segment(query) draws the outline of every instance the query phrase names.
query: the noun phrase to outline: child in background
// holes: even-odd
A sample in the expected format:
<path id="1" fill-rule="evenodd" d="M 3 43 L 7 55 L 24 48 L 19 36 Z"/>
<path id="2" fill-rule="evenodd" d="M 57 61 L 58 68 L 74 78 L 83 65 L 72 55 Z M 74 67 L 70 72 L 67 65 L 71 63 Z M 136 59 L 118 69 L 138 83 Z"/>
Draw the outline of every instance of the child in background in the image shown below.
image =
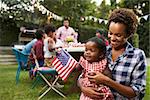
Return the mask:
<path id="1" fill-rule="evenodd" d="M 44 47 L 43 41 L 45 37 L 45 33 L 40 29 L 38 29 L 37 31 L 36 29 L 35 36 L 37 40 L 34 44 L 32 48 L 31 47 L 31 51 L 33 50 L 37 60 L 39 64 L 39 67 L 42 67 L 44 64 L 44 58 L 43 45 Z M 36 68 L 35 67 L 36 63 L 35 65 L 35 60 L 33 56 L 33 52 L 32 51 L 29 56 L 29 59 L 28 64 L 30 68 L 29 75 L 32 80 L 34 78 L 36 74 Z"/>
<path id="2" fill-rule="evenodd" d="M 100 38 L 96 37 L 92 37 L 94 38 L 91 38 L 86 42 L 85 47 L 84 57 L 81 57 L 79 61 L 80 66 L 79 64 L 78 70 L 79 69 L 83 69 L 79 79 L 78 82 L 80 82 L 80 86 L 81 85 L 85 87 L 90 87 L 95 88 L 95 92 L 99 93 L 100 97 L 96 99 L 97 98 L 92 98 L 87 96 L 87 95 L 82 92 L 80 98 L 80 100 L 113 100 L 113 96 L 110 89 L 106 86 L 102 84 L 98 84 L 94 82 L 90 82 L 88 78 L 89 75 L 93 75 L 92 76 L 96 73 L 103 73 L 109 76 L 110 77 L 111 77 L 111 73 L 107 66 L 107 61 L 105 56 L 106 52 L 106 45 L 104 40 Z"/>
<path id="3" fill-rule="evenodd" d="M 36 56 L 36 58 L 38 61 L 40 67 L 43 66 L 44 62 L 44 57 L 43 46 L 44 46 L 43 42 L 45 33 L 40 29 L 39 29 L 35 32 L 35 36 L 37 40 L 33 46 L 32 48 Z M 32 64 L 30 66 L 34 67 L 35 66 L 34 57 L 33 59 L 33 55 L 34 54 L 30 53 L 29 60 L 30 60 Z"/>

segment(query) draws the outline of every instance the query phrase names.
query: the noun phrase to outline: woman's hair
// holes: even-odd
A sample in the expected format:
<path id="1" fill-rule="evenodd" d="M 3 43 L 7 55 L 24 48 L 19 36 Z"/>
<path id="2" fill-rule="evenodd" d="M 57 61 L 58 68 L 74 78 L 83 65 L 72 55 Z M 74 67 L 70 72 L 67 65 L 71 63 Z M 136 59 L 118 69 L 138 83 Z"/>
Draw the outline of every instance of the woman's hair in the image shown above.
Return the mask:
<path id="1" fill-rule="evenodd" d="M 46 34 L 48 34 L 50 32 L 55 32 L 56 28 L 51 24 L 49 24 L 45 26 L 44 29 Z"/>
<path id="2" fill-rule="evenodd" d="M 125 29 L 126 35 L 126 37 L 129 37 L 135 33 L 137 26 L 138 23 L 137 18 L 135 14 L 132 10 L 124 8 L 119 8 L 121 9 L 116 9 L 113 11 L 112 12 L 109 17 L 108 23 L 108 27 L 109 26 L 111 22 L 120 23 L 125 25 L 126 27 L 126 31 Z"/>
<path id="3" fill-rule="evenodd" d="M 86 42 L 90 41 L 94 42 L 97 46 L 97 47 L 105 56 L 106 52 L 106 45 L 104 39 L 103 40 L 100 36 L 100 38 L 96 36 L 94 37 L 93 37 L 87 40 L 89 41 Z"/>
<path id="4" fill-rule="evenodd" d="M 42 39 L 44 33 L 42 29 L 37 29 L 35 33 L 35 38 L 40 39 Z"/>

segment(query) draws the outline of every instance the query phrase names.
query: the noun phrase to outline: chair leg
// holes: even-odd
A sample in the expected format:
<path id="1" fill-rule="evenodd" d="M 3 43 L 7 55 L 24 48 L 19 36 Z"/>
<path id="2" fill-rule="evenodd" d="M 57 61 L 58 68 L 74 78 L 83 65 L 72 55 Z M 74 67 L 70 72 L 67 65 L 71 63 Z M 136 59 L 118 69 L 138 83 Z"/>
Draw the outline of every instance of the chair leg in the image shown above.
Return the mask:
<path id="1" fill-rule="evenodd" d="M 16 74 L 16 84 L 20 83 L 19 82 L 19 79 L 21 68 L 20 64 L 19 63 L 18 68 Z"/>
<path id="2" fill-rule="evenodd" d="M 60 77 L 56 77 L 56 78 L 52 84 L 52 85 L 48 82 L 46 78 L 40 73 L 39 72 L 40 75 L 49 86 L 49 88 L 41 95 L 40 96 L 38 99 L 39 100 L 52 89 L 60 95 L 65 98 L 67 96 L 63 96 L 65 95 L 63 94 L 53 87 L 59 78 Z"/>
<path id="3" fill-rule="evenodd" d="M 55 88 L 53 87 L 59 78 L 59 76 L 57 76 L 53 83 L 51 84 L 53 85 L 49 84 L 48 83 L 49 87 L 49 91 L 52 87 L 52 89 L 63 97 L 65 98 L 67 97 Z"/>
<path id="4" fill-rule="evenodd" d="M 41 95 L 42 93 L 48 86 L 49 85 L 45 85 L 40 92 Z"/>
<path id="5" fill-rule="evenodd" d="M 32 89 L 37 85 L 40 80 L 40 76 L 37 76 L 37 77 L 33 83 L 32 88 L 31 86 Z"/>

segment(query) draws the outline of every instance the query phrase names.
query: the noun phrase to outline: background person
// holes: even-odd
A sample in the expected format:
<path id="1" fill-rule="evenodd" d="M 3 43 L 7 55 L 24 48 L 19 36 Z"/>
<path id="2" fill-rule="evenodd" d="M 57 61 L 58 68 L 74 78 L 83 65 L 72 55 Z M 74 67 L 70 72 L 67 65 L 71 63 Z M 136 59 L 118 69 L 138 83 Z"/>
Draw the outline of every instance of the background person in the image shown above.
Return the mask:
<path id="1" fill-rule="evenodd" d="M 30 41 L 30 42 L 26 44 L 24 48 L 23 48 L 21 52 L 28 55 L 31 53 L 31 50 L 33 46 L 37 40 L 36 38 Z"/>
<path id="2" fill-rule="evenodd" d="M 45 33 L 40 29 L 38 29 L 37 31 L 36 29 L 35 36 L 37 40 L 33 46 L 32 48 L 34 51 L 34 53 L 38 62 L 40 67 L 42 67 L 44 63 L 44 54 L 43 49 L 44 43 L 43 45 L 44 35 Z M 31 52 L 29 56 L 29 61 L 33 62 L 32 63 L 32 67 L 36 66 L 35 65 L 35 61 L 34 63 L 35 60 L 34 60 L 32 52 Z"/>
<path id="3" fill-rule="evenodd" d="M 63 43 L 60 41 L 62 40 L 56 39 L 56 32 L 55 34 L 56 29 L 53 25 L 49 24 L 51 25 L 46 25 L 44 28 L 45 32 L 47 35 L 47 36 L 44 40 L 44 46 L 43 50 L 44 50 L 45 66 L 50 67 L 52 67 L 52 62 L 53 58 L 57 55 L 56 54 L 55 48 L 58 48 L 63 46 Z"/>
<path id="4" fill-rule="evenodd" d="M 60 39 L 63 43 L 67 43 L 65 42 L 70 39 L 71 40 L 73 41 L 71 42 L 77 43 L 78 41 L 77 42 L 78 33 L 75 32 L 73 28 L 69 26 L 69 21 L 66 17 L 63 22 L 63 26 L 62 26 L 59 28 L 58 29 L 56 33 L 57 38 Z"/>

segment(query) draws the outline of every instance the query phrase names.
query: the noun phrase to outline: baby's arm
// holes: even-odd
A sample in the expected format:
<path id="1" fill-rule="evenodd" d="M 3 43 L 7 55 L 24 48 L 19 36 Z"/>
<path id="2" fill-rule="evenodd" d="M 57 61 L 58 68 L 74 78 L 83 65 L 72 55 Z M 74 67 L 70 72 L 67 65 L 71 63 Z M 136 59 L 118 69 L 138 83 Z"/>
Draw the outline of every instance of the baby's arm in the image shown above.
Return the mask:
<path id="1" fill-rule="evenodd" d="M 77 71 L 81 71 L 83 68 L 79 63 L 76 68 Z"/>

